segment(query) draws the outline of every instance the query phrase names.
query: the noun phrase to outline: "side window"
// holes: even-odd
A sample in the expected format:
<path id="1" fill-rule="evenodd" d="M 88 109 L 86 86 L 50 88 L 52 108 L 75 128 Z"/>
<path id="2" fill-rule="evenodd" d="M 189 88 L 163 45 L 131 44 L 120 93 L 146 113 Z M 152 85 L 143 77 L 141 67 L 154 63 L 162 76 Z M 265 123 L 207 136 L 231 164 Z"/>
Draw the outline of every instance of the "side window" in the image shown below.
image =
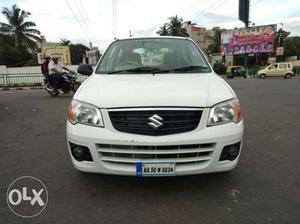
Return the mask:
<path id="1" fill-rule="evenodd" d="M 287 67 L 290 68 L 291 68 L 291 64 L 287 64 Z"/>
<path id="2" fill-rule="evenodd" d="M 279 64 L 279 69 L 286 69 L 286 64 Z"/>

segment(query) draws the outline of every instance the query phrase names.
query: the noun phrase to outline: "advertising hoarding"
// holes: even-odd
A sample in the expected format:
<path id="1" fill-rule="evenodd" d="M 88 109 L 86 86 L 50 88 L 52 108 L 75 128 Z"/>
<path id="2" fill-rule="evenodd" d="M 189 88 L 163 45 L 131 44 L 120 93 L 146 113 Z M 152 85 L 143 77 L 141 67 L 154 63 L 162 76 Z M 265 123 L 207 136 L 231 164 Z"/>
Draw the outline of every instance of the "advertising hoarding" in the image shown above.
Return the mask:
<path id="1" fill-rule="evenodd" d="M 234 55 L 243 54 L 248 53 L 246 54 L 261 53 L 270 53 L 274 51 L 274 44 L 276 37 L 276 33 L 277 25 L 266 25 L 264 26 L 259 26 L 229 30 L 222 31 L 221 36 L 221 51 L 222 55 Z"/>
<path id="2" fill-rule="evenodd" d="M 69 46 L 64 46 L 57 44 L 46 44 L 48 45 L 43 45 L 41 51 L 41 55 L 43 59 L 46 55 L 47 55 L 51 57 L 51 58 L 54 56 L 58 57 L 60 61 L 64 64 L 71 64 L 70 51 Z"/>
<path id="3" fill-rule="evenodd" d="M 284 54 L 284 47 L 277 47 L 276 52 L 276 56 L 283 56 Z"/>

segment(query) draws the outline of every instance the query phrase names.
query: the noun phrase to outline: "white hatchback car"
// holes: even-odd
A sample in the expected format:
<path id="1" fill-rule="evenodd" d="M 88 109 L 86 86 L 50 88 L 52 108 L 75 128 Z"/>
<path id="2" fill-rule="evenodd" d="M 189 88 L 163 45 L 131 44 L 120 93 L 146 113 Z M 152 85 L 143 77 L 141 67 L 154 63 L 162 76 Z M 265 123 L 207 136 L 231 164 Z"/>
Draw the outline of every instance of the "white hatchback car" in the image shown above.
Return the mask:
<path id="1" fill-rule="evenodd" d="M 69 107 L 67 126 L 67 139 L 70 153 L 74 167 L 81 171 L 121 175 L 152 176 L 163 176 L 186 175 L 214 172 L 229 171 L 236 167 L 238 162 L 243 140 L 243 120 L 239 102 L 234 92 L 228 84 L 213 72 L 206 58 L 196 44 L 190 38 L 160 37 L 153 38 L 135 38 L 116 40 L 109 46 L 96 67 L 95 71 L 88 65 L 79 66 L 78 72 L 85 75 L 91 75 L 80 87 L 76 93 Z"/>

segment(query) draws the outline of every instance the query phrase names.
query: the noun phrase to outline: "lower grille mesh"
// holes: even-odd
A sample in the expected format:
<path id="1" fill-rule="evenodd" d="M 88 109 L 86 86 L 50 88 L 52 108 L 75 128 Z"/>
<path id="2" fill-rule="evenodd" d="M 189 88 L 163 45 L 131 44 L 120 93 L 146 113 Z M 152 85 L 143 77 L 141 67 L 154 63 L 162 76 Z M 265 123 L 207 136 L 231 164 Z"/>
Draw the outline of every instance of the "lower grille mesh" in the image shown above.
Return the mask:
<path id="1" fill-rule="evenodd" d="M 123 145 L 101 144 L 96 144 L 97 151 L 99 152 L 102 161 L 124 164 L 134 164 L 137 162 L 175 162 L 179 164 L 205 162 L 210 160 L 215 147 L 215 143 L 206 143 L 204 144 L 173 145 L 144 146 L 142 145 Z"/>

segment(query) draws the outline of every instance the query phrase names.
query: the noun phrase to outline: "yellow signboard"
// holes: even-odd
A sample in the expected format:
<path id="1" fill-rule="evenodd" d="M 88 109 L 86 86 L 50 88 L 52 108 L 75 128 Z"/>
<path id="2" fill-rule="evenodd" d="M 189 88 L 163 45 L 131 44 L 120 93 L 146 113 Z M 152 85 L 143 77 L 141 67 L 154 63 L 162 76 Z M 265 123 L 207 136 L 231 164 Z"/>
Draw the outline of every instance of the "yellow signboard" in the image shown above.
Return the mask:
<path id="1" fill-rule="evenodd" d="M 71 62 L 70 51 L 69 46 L 62 46 L 58 44 L 49 44 L 42 46 L 42 51 L 41 49 L 42 57 L 48 56 L 53 57 L 55 57 L 54 56 L 59 58 L 60 61 L 64 64 L 71 64 Z"/>

